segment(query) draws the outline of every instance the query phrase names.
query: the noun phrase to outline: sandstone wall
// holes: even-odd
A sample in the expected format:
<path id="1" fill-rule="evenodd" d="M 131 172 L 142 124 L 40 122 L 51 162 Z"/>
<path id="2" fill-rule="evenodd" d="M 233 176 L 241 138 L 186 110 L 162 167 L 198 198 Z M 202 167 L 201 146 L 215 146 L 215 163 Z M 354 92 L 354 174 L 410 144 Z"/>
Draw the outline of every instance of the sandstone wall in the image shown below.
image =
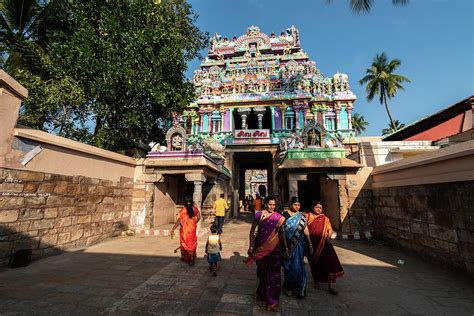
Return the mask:
<path id="1" fill-rule="evenodd" d="M 474 274 L 474 141 L 469 141 L 464 143 L 441 149 L 435 152 L 407 159 L 375 168 L 372 173 L 371 191 L 364 190 L 360 200 L 371 201 L 372 216 L 374 221 L 375 233 L 389 242 L 402 248 L 415 252 L 424 257 Z"/>
<path id="2" fill-rule="evenodd" d="M 44 257 L 53 252 L 90 245 L 118 234 L 129 225 L 134 191 L 133 179 L 123 178 L 119 181 L 104 180 L 80 176 L 69 176 L 4 168 L 0 168 L 0 266 L 7 265 L 12 254 L 20 249 L 33 249 L 33 259 Z M 139 187 L 136 191 L 142 191 Z"/>

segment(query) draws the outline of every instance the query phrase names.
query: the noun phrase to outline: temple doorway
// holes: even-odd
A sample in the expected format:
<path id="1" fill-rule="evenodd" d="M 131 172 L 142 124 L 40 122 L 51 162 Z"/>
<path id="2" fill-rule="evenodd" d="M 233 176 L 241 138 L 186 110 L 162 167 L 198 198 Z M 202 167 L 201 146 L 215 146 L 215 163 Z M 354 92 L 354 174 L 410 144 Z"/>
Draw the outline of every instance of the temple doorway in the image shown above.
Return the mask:
<path id="1" fill-rule="evenodd" d="M 251 195 L 255 198 L 257 194 L 267 196 L 273 194 L 273 163 L 272 154 L 269 152 L 235 152 L 233 156 L 233 175 L 239 175 L 233 178 L 233 186 L 238 194 L 239 209 L 243 211 L 245 204 L 245 200 Z"/>

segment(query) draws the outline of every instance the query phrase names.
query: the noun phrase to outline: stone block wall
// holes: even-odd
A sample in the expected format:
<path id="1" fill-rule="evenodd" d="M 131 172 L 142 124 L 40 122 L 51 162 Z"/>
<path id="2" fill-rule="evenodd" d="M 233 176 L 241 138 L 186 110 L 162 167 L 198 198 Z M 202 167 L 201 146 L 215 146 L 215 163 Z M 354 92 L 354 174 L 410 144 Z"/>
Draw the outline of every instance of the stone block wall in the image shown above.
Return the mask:
<path id="1" fill-rule="evenodd" d="M 443 183 L 377 188 L 366 194 L 367 198 L 371 197 L 376 235 L 399 247 L 418 253 L 424 257 L 474 274 L 474 181 L 467 181 L 463 182 Z"/>
<path id="2" fill-rule="evenodd" d="M 119 234 L 122 230 L 127 229 L 130 222 L 134 189 L 133 179 L 123 178 L 119 181 L 102 180 L 80 176 L 68 176 L 37 172 L 0 168 L 0 266 L 7 265 L 12 254 L 21 249 L 32 249 L 33 259 L 37 259 L 58 251 L 90 245 Z"/>

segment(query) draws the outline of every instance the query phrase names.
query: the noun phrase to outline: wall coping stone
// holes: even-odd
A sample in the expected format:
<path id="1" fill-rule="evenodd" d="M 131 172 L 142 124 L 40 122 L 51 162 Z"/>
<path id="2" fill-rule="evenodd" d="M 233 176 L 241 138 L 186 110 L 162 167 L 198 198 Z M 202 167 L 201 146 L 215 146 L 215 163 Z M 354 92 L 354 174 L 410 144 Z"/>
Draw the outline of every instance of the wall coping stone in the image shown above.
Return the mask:
<path id="1" fill-rule="evenodd" d="M 372 171 L 372 175 L 377 175 L 391 172 L 399 170 L 411 168 L 415 167 L 453 159 L 468 156 L 474 155 L 474 140 L 471 140 L 434 151 L 435 152 L 430 152 L 416 156 L 407 158 L 401 160 L 378 166 Z"/>
<path id="2" fill-rule="evenodd" d="M 130 157 L 110 151 L 102 149 L 75 141 L 62 137 L 50 134 L 39 130 L 26 128 L 14 128 L 14 136 L 28 139 L 64 148 L 77 151 L 96 156 L 120 162 L 135 166 L 137 165 L 137 161 Z"/>

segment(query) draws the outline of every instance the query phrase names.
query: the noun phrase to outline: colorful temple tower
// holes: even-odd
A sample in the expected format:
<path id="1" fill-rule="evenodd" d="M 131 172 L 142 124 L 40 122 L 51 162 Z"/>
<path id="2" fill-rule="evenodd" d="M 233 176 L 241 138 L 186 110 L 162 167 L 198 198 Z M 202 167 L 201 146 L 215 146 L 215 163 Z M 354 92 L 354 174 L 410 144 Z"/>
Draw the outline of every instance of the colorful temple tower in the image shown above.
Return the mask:
<path id="1" fill-rule="evenodd" d="M 360 166 L 346 158 L 345 144 L 352 142 L 354 133 L 351 124 L 351 114 L 356 96 L 350 91 L 348 76 L 339 72 L 331 77 L 325 77 L 301 48 L 298 30 L 293 26 L 278 35 L 273 33 L 269 36 L 255 26 L 250 26 L 244 35 L 230 39 L 216 34 L 211 38 L 208 55 L 194 73 L 194 82 L 197 98 L 186 110 L 174 116 L 173 123 L 166 136 L 167 146 L 156 147 L 149 153 L 145 165 L 151 180 L 160 179 L 160 183 L 156 182 L 155 199 L 157 207 L 167 204 L 180 207 L 180 197 L 191 194 L 205 215 L 212 217 L 212 205 L 218 194 L 223 193 L 232 201 L 232 212 L 237 215 L 245 195 L 246 187 L 251 188 L 253 183 L 247 183 L 246 170 L 266 170 L 266 193 L 277 196 L 282 205 L 286 205 L 292 196 L 299 196 L 305 209 L 316 200 L 321 200 L 326 209 L 330 209 L 329 216 L 335 229 L 342 229 L 348 209 L 344 194 L 346 187 L 346 176 L 357 171 Z M 163 194 L 165 188 L 173 188 L 175 199 Z M 164 217 L 157 211 L 154 216 L 156 223 L 161 223 Z"/>
<path id="2" fill-rule="evenodd" d="M 311 123 L 324 129 L 326 142 L 334 138 L 333 144 L 352 137 L 351 114 L 356 96 L 349 90 L 348 75 L 337 73 L 331 77 L 325 77 L 301 48 L 298 30 L 293 26 L 277 36 L 273 33 L 269 36 L 261 32 L 257 26 L 251 26 L 244 35 L 231 39 L 215 34 L 211 39 L 208 55 L 194 74 L 194 82 L 198 99 L 183 114 L 183 119 L 191 135 L 189 139 L 193 142 L 210 136 L 228 145 L 251 142 L 256 143 L 279 144 L 283 138 L 288 137 L 294 132 L 301 136 L 306 126 Z"/>

